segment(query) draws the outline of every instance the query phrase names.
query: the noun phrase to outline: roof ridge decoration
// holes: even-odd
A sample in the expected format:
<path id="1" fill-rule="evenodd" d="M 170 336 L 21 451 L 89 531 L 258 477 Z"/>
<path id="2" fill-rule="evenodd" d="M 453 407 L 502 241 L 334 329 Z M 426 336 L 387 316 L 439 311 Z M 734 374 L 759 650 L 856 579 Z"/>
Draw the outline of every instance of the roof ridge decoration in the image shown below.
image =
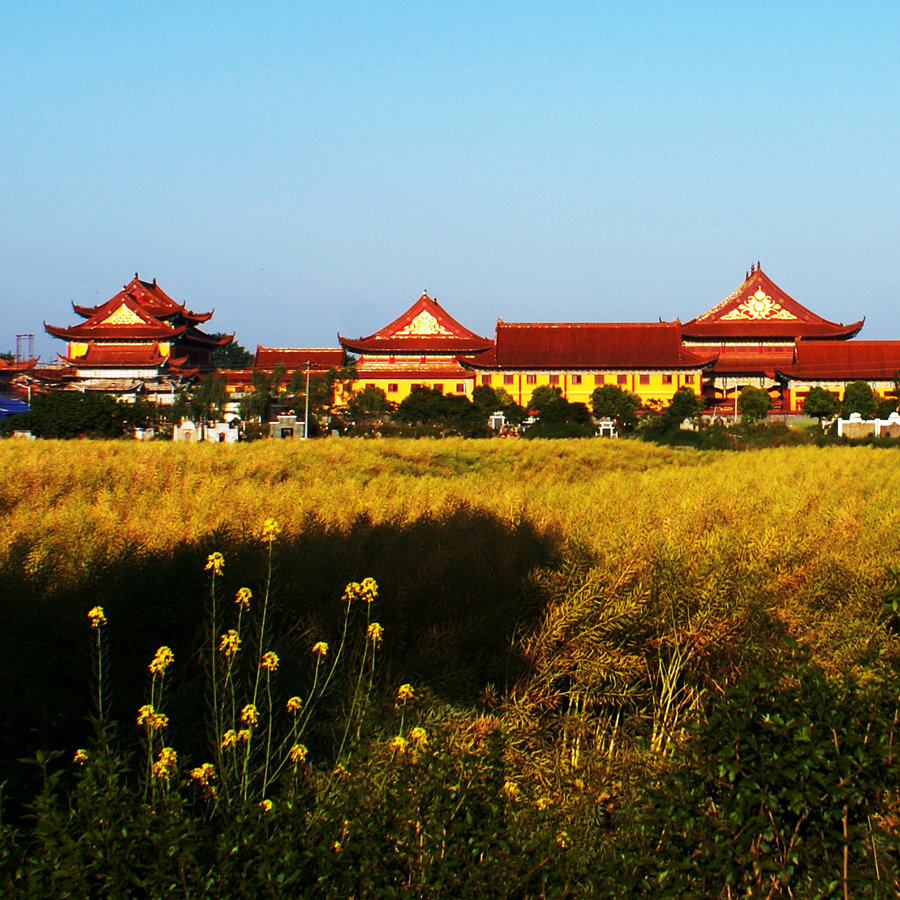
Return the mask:
<path id="1" fill-rule="evenodd" d="M 721 317 L 722 321 L 765 319 L 796 320 L 798 317 L 786 309 L 760 286 L 755 293 L 749 295 L 737 306 Z"/>
<path id="2" fill-rule="evenodd" d="M 409 336 L 439 336 L 451 337 L 455 336 L 453 332 L 439 323 L 436 317 L 430 311 L 424 310 L 417 315 L 403 328 L 395 332 L 394 336 L 398 337 Z"/>
<path id="3" fill-rule="evenodd" d="M 795 320 L 825 324 L 834 324 L 813 312 L 795 300 L 771 280 L 758 265 L 752 268 L 742 284 L 722 301 L 686 324 L 712 323 L 718 321 L 748 321 Z"/>
<path id="4" fill-rule="evenodd" d="M 143 319 L 123 301 L 114 311 L 96 324 L 101 325 L 143 325 L 147 323 Z"/>

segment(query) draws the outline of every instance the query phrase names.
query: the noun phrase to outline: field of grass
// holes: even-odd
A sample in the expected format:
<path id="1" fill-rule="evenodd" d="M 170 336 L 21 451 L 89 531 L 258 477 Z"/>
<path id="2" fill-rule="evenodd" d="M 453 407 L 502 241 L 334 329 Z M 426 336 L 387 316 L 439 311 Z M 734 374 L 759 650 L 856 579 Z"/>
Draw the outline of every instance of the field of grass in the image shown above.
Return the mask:
<path id="1" fill-rule="evenodd" d="M 891 449 L 801 446 L 729 454 L 672 449 L 628 441 L 335 440 L 200 446 L 103 442 L 0 442 L 0 584 L 5 624 L 0 636 L 0 764 L 14 813 L 36 789 L 27 768 L 14 761 L 42 749 L 72 753 L 85 742 L 91 705 L 91 646 L 84 615 L 99 603 L 108 616 L 110 704 L 125 753 L 140 743 L 130 723 L 145 691 L 146 663 L 161 644 L 172 646 L 178 662 L 168 699 L 171 728 L 189 766 L 203 762 L 205 716 L 201 662 L 209 587 L 208 554 L 224 554 L 223 597 L 246 585 L 258 595 L 267 579 L 261 523 L 272 518 L 283 528 L 273 553 L 270 631 L 286 694 L 303 682 L 312 640 L 340 636 L 343 586 L 370 576 L 380 586 L 376 614 L 386 630 L 372 690 L 371 741 L 390 735 L 394 693 L 401 682 L 415 685 L 419 721 L 455 768 L 439 777 L 460 780 L 460 760 L 478 759 L 473 798 L 494 791 L 502 812 L 504 851 L 491 844 L 489 853 L 514 859 L 529 840 L 546 863 L 514 872 L 520 896 L 615 892 L 602 873 L 633 872 L 635 895 L 678 896 L 681 891 L 757 891 L 753 896 L 817 896 L 822 884 L 867 886 L 855 896 L 896 895 L 897 793 L 865 786 L 858 801 L 862 825 L 852 819 L 855 800 L 840 801 L 835 846 L 858 842 L 848 858 L 838 849 L 790 862 L 815 815 L 792 812 L 771 826 L 770 853 L 762 827 L 727 875 L 718 856 L 698 854 L 695 874 L 674 875 L 665 855 L 685 852 L 646 838 L 648 809 L 659 814 L 659 787 L 699 769 L 691 740 L 709 740 L 724 709 L 836 691 L 828 715 L 847 715 L 816 738 L 839 748 L 863 698 L 887 741 L 895 708 L 875 713 L 895 691 L 899 659 L 892 568 L 900 563 L 900 468 Z M 310 740 L 311 759 L 324 770 L 342 759 L 326 723 Z M 409 895 L 438 896 L 433 879 L 426 888 L 421 845 L 417 873 L 390 876 Z M 889 751 L 870 772 L 895 765 Z M 760 673 L 775 673 L 770 687 L 760 688 Z M 343 715 L 338 700 L 326 721 Z"/>

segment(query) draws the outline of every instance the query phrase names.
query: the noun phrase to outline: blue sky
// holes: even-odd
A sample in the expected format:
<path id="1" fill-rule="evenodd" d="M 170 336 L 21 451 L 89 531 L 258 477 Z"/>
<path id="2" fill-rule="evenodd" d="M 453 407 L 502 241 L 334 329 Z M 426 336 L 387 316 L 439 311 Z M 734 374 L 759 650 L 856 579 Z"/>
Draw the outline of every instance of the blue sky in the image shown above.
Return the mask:
<path id="1" fill-rule="evenodd" d="M 426 289 L 466 326 L 490 336 L 496 320 L 649 321 L 696 316 L 730 294 L 755 260 L 788 293 L 826 318 L 847 322 L 866 316 L 862 339 L 900 338 L 896 260 L 900 237 L 900 3 L 835 3 L 409 2 L 49 2 L 0 2 L 4 46 L 0 58 L 0 314 L 0 349 L 14 349 L 16 333 L 32 332 L 45 362 L 63 348 L 41 326 L 75 324 L 71 305 L 106 301 L 137 271 L 198 311 L 215 309 L 211 330 L 234 332 L 244 346 L 336 345 L 336 335 L 365 336 L 392 320 Z"/>

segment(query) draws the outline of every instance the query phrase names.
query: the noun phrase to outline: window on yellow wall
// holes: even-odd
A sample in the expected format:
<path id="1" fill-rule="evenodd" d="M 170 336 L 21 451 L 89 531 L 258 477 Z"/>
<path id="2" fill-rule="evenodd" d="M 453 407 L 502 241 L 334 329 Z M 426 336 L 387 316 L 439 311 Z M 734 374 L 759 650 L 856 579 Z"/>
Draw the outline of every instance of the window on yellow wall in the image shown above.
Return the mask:
<path id="1" fill-rule="evenodd" d="M 662 383 L 665 385 L 671 385 L 673 382 L 673 378 L 671 374 L 662 374 Z"/>
<path id="2" fill-rule="evenodd" d="M 685 378 L 685 383 L 688 384 L 693 384 L 695 378 L 694 374 L 687 374 L 683 377 Z"/>
<path id="3" fill-rule="evenodd" d="M 582 382 L 582 374 L 572 374 L 571 381 L 573 385 L 580 385 Z"/>
<path id="4" fill-rule="evenodd" d="M 444 386 L 440 383 L 438 383 L 433 385 L 433 390 L 437 392 L 442 394 Z"/>
<path id="5" fill-rule="evenodd" d="M 530 373 L 526 375 L 526 384 L 531 385 L 536 384 L 537 378 L 536 374 Z"/>
<path id="6" fill-rule="evenodd" d="M 514 375 L 510 374 L 503 374 L 503 384 L 508 385 L 514 384 Z"/>
<path id="7" fill-rule="evenodd" d="M 627 374 L 617 374 L 617 384 L 622 385 L 627 385 Z"/>
<path id="8" fill-rule="evenodd" d="M 650 381 L 650 377 L 649 374 L 639 374 L 639 383 L 642 385 L 649 385 Z"/>
<path id="9" fill-rule="evenodd" d="M 549 384 L 554 385 L 558 385 L 561 377 L 557 374 L 551 374 L 549 377 Z"/>
<path id="10" fill-rule="evenodd" d="M 375 388 L 375 384 L 373 383 L 366 383 L 365 386 L 367 389 L 370 388 Z"/>
<path id="11" fill-rule="evenodd" d="M 601 373 L 596 373 L 594 376 L 594 385 L 601 385 L 605 383 L 605 375 Z"/>
<path id="12" fill-rule="evenodd" d="M 465 393 L 466 389 L 465 384 L 463 383 L 457 383 L 456 386 L 456 393 L 461 394 Z"/>
<path id="13" fill-rule="evenodd" d="M 490 385 L 493 377 L 489 374 L 485 374 L 481 376 L 481 381 L 482 385 Z"/>
<path id="14" fill-rule="evenodd" d="M 398 384 L 396 383 L 389 383 L 388 386 L 388 393 L 394 393 L 398 392 Z"/>

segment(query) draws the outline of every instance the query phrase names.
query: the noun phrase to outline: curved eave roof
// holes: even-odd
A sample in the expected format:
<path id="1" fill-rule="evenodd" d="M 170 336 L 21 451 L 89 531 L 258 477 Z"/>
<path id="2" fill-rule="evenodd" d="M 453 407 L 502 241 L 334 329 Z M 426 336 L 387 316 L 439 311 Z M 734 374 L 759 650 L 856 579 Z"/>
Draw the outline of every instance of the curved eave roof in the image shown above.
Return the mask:
<path id="1" fill-rule="evenodd" d="M 481 352 L 493 346 L 491 341 L 476 334 L 463 326 L 443 309 L 437 301 L 424 293 L 401 315 L 372 335 L 355 339 L 338 336 L 338 340 L 344 348 L 356 353 L 395 354 L 434 353 L 444 355 Z"/>
<path id="2" fill-rule="evenodd" d="M 55 337 L 72 341 L 84 341 L 151 340 L 171 341 L 185 333 L 187 326 L 173 328 L 161 323 L 157 325 L 99 325 L 95 326 L 84 324 L 64 328 L 48 325 L 45 321 L 44 325 L 45 331 Z"/>
<path id="3" fill-rule="evenodd" d="M 704 323 L 688 322 L 680 327 L 683 340 L 740 341 L 793 340 L 797 337 L 814 340 L 847 340 L 859 333 L 864 323 L 864 319 L 846 326 L 839 323 L 809 323 L 798 320 L 774 321 L 720 321 Z"/>
<path id="4" fill-rule="evenodd" d="M 184 330 L 185 338 L 190 340 L 192 343 L 212 348 L 229 344 L 234 338 L 234 334 L 228 335 L 224 335 L 220 338 L 216 338 L 190 325 L 186 325 Z"/>
<path id="5" fill-rule="evenodd" d="M 431 354 L 455 356 L 461 354 L 482 352 L 491 348 L 494 342 L 481 338 L 472 339 L 453 337 L 442 338 L 433 336 L 420 336 L 381 338 L 372 337 L 368 338 L 348 339 L 338 334 L 338 339 L 342 346 L 350 352 L 392 355 L 411 355 Z"/>

